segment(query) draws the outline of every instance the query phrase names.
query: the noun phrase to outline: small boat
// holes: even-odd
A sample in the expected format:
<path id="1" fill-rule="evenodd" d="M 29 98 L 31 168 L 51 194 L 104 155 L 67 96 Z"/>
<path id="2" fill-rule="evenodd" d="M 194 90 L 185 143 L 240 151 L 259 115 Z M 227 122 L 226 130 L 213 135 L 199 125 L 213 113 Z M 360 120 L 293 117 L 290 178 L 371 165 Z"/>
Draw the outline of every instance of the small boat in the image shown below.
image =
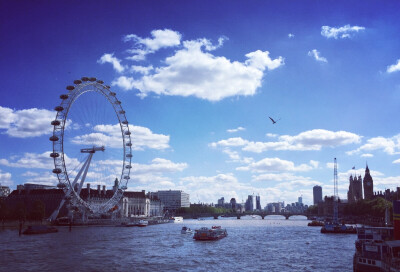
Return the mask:
<path id="1" fill-rule="evenodd" d="M 344 234 L 355 234 L 357 233 L 357 229 L 352 226 L 347 226 L 344 224 L 341 225 L 339 224 L 326 223 L 321 229 L 321 233 L 325 233 Z"/>
<path id="2" fill-rule="evenodd" d="M 195 235 L 194 233 L 193 239 L 201 241 L 216 240 L 222 239 L 223 238 L 227 236 L 227 232 L 226 229 L 223 229 L 219 226 L 214 226 L 210 229 L 206 227 L 203 227 L 197 230 L 195 230 Z"/>
<path id="3" fill-rule="evenodd" d="M 53 233 L 58 232 L 58 229 L 52 226 L 42 225 L 37 225 L 33 226 L 28 226 L 26 230 L 22 233 L 28 235 L 36 234 L 40 234 Z"/>
<path id="4" fill-rule="evenodd" d="M 325 225 L 324 222 L 313 220 L 313 221 L 308 223 L 308 226 L 324 226 Z"/>
<path id="5" fill-rule="evenodd" d="M 184 234 L 193 233 L 194 231 L 189 228 L 185 226 L 183 228 L 182 226 L 181 233 Z"/>
<path id="6" fill-rule="evenodd" d="M 148 221 L 144 220 L 138 220 L 140 221 L 136 223 L 136 226 L 141 227 L 146 227 L 148 225 Z"/>
<path id="7" fill-rule="evenodd" d="M 169 221 L 172 223 L 184 222 L 183 221 L 183 217 L 177 216 L 179 217 L 171 217 Z"/>

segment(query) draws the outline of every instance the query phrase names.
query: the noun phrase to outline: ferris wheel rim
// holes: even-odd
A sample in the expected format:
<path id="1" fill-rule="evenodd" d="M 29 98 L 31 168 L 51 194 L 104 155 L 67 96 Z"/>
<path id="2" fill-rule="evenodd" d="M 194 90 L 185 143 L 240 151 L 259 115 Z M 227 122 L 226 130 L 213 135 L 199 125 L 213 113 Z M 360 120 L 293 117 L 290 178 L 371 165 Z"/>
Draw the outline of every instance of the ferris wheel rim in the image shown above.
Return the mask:
<path id="1" fill-rule="evenodd" d="M 60 95 L 61 105 L 54 107 L 57 112 L 56 119 L 50 123 L 54 126 L 52 135 L 49 140 L 53 142 L 53 151 L 50 155 L 54 160 L 54 166 L 53 173 L 57 174 L 58 182 L 58 186 L 63 187 L 65 195 L 70 198 L 72 203 L 75 205 L 95 213 L 101 213 L 108 212 L 113 209 L 119 201 L 127 187 L 130 177 L 132 154 L 132 144 L 128 122 L 120 101 L 116 97 L 116 93 L 110 90 L 110 86 L 104 85 L 104 82 L 95 78 L 83 77 L 79 80 L 75 80 L 73 85 L 66 86 L 68 93 Z M 117 117 L 121 132 L 122 140 L 122 149 L 123 157 L 121 173 L 119 184 L 112 197 L 104 203 L 90 203 L 82 199 L 79 194 L 75 191 L 69 178 L 65 161 L 64 144 L 64 132 L 70 108 L 79 97 L 79 96 L 87 92 L 96 92 L 104 96 L 112 106 Z"/>

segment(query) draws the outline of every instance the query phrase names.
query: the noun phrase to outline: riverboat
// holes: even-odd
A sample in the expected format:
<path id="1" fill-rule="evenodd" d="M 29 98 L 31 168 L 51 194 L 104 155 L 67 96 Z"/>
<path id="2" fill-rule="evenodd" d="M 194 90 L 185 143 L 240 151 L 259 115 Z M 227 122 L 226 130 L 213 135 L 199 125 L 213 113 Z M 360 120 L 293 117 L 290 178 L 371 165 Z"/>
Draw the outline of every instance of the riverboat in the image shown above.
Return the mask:
<path id="1" fill-rule="evenodd" d="M 355 253 L 353 257 L 353 272 L 360 272 L 374 271 L 381 272 L 400 272 L 400 201 L 393 201 L 393 211 L 394 227 L 365 227 L 357 228 L 357 239 L 355 243 Z"/>
<path id="2" fill-rule="evenodd" d="M 26 230 L 22 233 L 26 235 L 40 234 L 53 233 L 58 232 L 58 229 L 52 226 L 42 225 L 36 225 L 32 226 L 28 226 Z"/>
<path id="3" fill-rule="evenodd" d="M 126 222 L 122 223 L 121 222 L 121 226 L 126 227 L 146 227 L 148 225 L 148 221 L 144 220 L 140 220 L 138 221 L 124 223 Z"/>
<path id="4" fill-rule="evenodd" d="M 346 226 L 345 224 L 339 225 L 341 224 L 327 223 L 321 228 L 321 233 L 343 234 L 355 234 L 357 233 L 357 229 L 355 227 L 351 226 Z"/>
<path id="5" fill-rule="evenodd" d="M 183 222 L 183 217 L 178 216 L 176 217 L 171 217 L 169 221 L 172 223 L 176 223 Z"/>
<path id="6" fill-rule="evenodd" d="M 183 234 L 187 234 L 195 232 L 191 229 L 185 226 L 183 228 L 182 226 L 181 233 Z"/>
<path id="7" fill-rule="evenodd" d="M 194 233 L 193 239 L 200 241 L 218 240 L 223 238 L 227 236 L 227 232 L 226 229 L 222 229 L 221 226 L 214 226 L 210 229 L 206 227 L 203 227 L 197 230 L 195 230 L 195 235 Z"/>

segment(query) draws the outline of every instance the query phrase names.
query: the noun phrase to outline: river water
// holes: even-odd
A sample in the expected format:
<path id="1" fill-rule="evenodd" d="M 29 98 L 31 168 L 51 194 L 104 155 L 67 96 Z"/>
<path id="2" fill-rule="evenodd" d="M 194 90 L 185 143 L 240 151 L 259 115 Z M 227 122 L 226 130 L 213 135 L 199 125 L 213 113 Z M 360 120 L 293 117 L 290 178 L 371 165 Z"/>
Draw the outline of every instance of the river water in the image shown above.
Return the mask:
<path id="1" fill-rule="evenodd" d="M 144 228 L 132 227 L 74 227 L 70 233 L 67 227 L 59 227 L 59 232 L 42 235 L 23 235 L 19 237 L 17 230 L 0 230 L 0 271 L 297 271 L 352 271 L 352 259 L 356 234 L 320 234 L 320 227 L 307 227 L 308 220 L 303 217 L 293 217 L 288 220 L 279 216 L 269 216 L 264 219 L 245 216 L 240 219 L 232 218 L 197 220 L 185 220 L 181 223 L 172 223 L 148 226 Z M 227 229 L 228 236 L 218 241 L 194 241 L 193 235 L 179 233 L 183 225 L 193 229 L 218 225 Z"/>

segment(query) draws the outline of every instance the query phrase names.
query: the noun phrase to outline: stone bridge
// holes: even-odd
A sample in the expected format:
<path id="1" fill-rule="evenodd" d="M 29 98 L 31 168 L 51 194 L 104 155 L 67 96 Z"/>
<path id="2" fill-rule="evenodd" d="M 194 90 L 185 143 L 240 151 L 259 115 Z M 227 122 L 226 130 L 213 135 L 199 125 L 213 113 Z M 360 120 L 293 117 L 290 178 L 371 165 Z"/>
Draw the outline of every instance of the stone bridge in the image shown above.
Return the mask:
<path id="1" fill-rule="evenodd" d="M 308 220 L 309 219 L 312 218 L 305 213 L 292 213 L 284 212 L 279 213 L 265 212 L 251 212 L 247 213 L 233 213 L 203 214 L 194 215 L 190 216 L 190 217 L 195 219 L 201 217 L 214 217 L 212 218 L 217 219 L 221 216 L 222 217 L 235 217 L 239 219 L 244 216 L 254 216 L 258 215 L 259 216 L 263 219 L 267 216 L 274 215 L 278 215 L 283 216 L 287 219 L 288 219 L 292 216 L 306 216 Z"/>

